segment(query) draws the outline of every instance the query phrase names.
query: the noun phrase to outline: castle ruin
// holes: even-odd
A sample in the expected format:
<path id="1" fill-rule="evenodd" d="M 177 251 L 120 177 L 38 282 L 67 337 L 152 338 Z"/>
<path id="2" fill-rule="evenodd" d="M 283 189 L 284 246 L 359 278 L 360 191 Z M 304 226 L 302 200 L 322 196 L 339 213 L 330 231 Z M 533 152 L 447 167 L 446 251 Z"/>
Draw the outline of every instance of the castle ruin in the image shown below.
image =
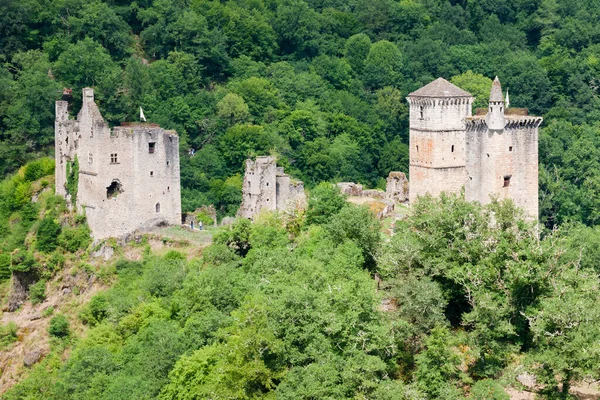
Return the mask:
<path id="1" fill-rule="evenodd" d="M 473 96 L 442 78 L 436 80 L 408 95 L 410 142 L 410 182 L 409 194 L 411 203 L 427 193 L 437 197 L 441 192 L 458 193 L 464 188 L 466 200 L 488 204 L 494 196 L 499 199 L 510 198 L 532 218 L 538 219 L 538 128 L 542 121 L 541 117 L 529 116 L 526 109 L 506 109 L 500 83 L 497 76 L 493 83 L 487 110 L 479 110 L 474 117 L 472 113 Z"/>
<path id="2" fill-rule="evenodd" d="M 295 209 L 303 206 L 306 202 L 306 196 L 304 190 L 303 182 L 294 180 L 288 175 L 284 173 L 283 167 L 277 167 L 275 158 L 270 156 L 265 156 L 261 157 L 257 157 L 255 161 L 248 159 L 246 161 L 242 192 L 243 196 L 242 203 L 238 211 L 238 216 L 245 218 L 253 219 L 261 210 L 265 209 L 270 211 L 279 210 L 281 211 Z"/>
<path id="3" fill-rule="evenodd" d="M 154 124 L 133 124 L 110 128 L 103 118 L 94 100 L 94 91 L 86 87 L 83 91 L 83 103 L 76 119 L 69 119 L 67 101 L 56 101 L 55 140 L 55 168 L 56 194 L 70 200 L 79 212 L 85 213 L 90 228 L 95 239 L 123 236 L 145 226 L 164 224 L 181 224 L 181 214 L 179 150 L 179 139 L 175 131 L 167 131 Z"/>

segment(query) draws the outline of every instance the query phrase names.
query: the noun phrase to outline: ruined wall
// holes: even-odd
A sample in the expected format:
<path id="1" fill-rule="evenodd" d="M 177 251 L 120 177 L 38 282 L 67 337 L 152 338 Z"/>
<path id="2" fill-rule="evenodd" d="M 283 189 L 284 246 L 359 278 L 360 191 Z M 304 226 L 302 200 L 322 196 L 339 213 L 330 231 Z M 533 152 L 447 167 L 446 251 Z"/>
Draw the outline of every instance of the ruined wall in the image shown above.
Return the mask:
<path id="1" fill-rule="evenodd" d="M 159 222 L 173 224 L 181 224 L 181 211 L 179 165 L 178 138 L 175 132 L 166 131 L 155 125 L 145 124 L 117 127 L 111 130 L 103 119 L 94 101 L 92 89 L 84 89 L 84 96 L 82 108 L 78 115 L 77 122 L 79 128 L 77 145 L 73 152 L 79 158 L 79 180 L 77 202 L 78 210 L 85 213 L 94 238 L 103 238 L 127 234 L 145 225 Z M 60 166 L 56 182 L 57 194 L 64 194 L 62 176 L 64 169 Z M 57 141 L 62 132 L 57 128 Z M 60 117 L 57 112 L 57 125 Z"/>
<path id="2" fill-rule="evenodd" d="M 253 219 L 261 210 L 265 209 L 270 211 L 279 210 L 285 210 L 303 207 L 306 201 L 303 183 L 292 179 L 289 175 L 285 174 L 282 167 L 277 167 L 275 157 L 257 157 L 255 161 L 250 159 L 246 160 L 245 172 L 242 190 L 243 194 L 242 203 L 238 212 L 238 216 L 245 218 Z"/>
<path id="3" fill-rule="evenodd" d="M 391 171 L 386 181 L 386 198 L 392 200 L 396 203 L 406 203 L 409 199 L 409 183 L 407 179 L 405 174 L 401 172 Z"/>

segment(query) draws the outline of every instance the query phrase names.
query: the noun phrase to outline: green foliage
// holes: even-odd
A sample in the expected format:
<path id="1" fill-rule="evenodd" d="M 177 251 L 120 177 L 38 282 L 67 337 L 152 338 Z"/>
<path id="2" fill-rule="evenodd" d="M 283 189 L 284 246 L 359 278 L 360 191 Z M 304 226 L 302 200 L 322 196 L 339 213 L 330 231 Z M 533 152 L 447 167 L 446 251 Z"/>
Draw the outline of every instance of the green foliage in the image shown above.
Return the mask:
<path id="1" fill-rule="evenodd" d="M 247 254 L 251 247 L 250 241 L 251 227 L 251 222 L 246 219 L 238 219 L 227 228 L 219 232 L 214 238 L 215 243 L 225 245 L 237 254 L 243 257 Z"/>
<path id="2" fill-rule="evenodd" d="M 57 314 L 50 320 L 50 324 L 48 330 L 49 335 L 59 338 L 64 338 L 70 334 L 69 322 L 65 316 L 61 314 Z"/>
<path id="3" fill-rule="evenodd" d="M 18 339 L 17 334 L 18 326 L 13 322 L 9 322 L 8 324 L 0 326 L 0 349 L 3 349 L 7 347 Z"/>
<path id="4" fill-rule="evenodd" d="M 42 279 L 34 284 L 29 286 L 29 296 L 33 305 L 39 304 L 43 302 L 46 298 L 46 280 Z"/>
<path id="5" fill-rule="evenodd" d="M 91 326 L 94 326 L 101 322 L 108 314 L 108 300 L 105 295 L 100 294 L 93 297 L 92 298 L 84 310 L 80 313 L 79 317 L 82 322 Z"/>
<path id="6" fill-rule="evenodd" d="M 91 244 L 92 240 L 90 235 L 90 231 L 86 224 L 74 227 L 66 227 L 63 229 L 58 237 L 58 244 L 64 249 L 72 253 L 73 253 L 81 249 L 85 249 Z"/>
<path id="7" fill-rule="evenodd" d="M 51 252 L 55 250 L 58 244 L 58 239 L 61 232 L 61 227 L 53 218 L 45 217 L 41 222 L 38 229 L 37 234 L 37 243 L 36 245 L 38 250 L 44 252 Z"/>
<path id="8" fill-rule="evenodd" d="M 346 240 L 350 240 L 361 250 L 363 258 L 365 262 L 365 267 L 371 269 L 375 269 L 375 256 L 378 250 L 381 239 L 380 236 L 381 224 L 374 214 L 368 208 L 359 206 L 349 206 L 343 208 L 329 220 L 331 221 L 324 226 L 329 236 L 334 243 L 341 244 Z"/>
<path id="9" fill-rule="evenodd" d="M 78 158 L 76 155 L 73 161 L 67 163 L 67 178 L 66 187 L 67 191 L 71 196 L 71 202 L 76 205 L 78 187 L 79 175 L 79 165 Z"/>
<path id="10" fill-rule="evenodd" d="M 308 209 L 306 215 L 306 220 L 308 224 L 324 224 L 328 222 L 332 216 L 338 213 L 346 204 L 345 200 L 338 187 L 328 183 L 322 183 L 309 192 L 310 194 L 308 202 Z"/>
<path id="11" fill-rule="evenodd" d="M 485 379 L 475 383 L 471 389 L 471 398 L 475 400 L 510 400 L 510 396 L 506 393 L 501 385 L 497 382 L 493 380 L 489 379 Z"/>

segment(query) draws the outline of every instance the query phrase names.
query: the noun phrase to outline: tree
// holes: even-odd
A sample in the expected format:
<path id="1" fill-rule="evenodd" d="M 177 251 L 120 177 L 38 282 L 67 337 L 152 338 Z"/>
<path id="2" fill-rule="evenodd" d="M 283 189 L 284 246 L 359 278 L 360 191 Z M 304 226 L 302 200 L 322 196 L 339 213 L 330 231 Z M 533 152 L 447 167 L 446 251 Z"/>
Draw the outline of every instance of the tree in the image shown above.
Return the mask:
<path id="1" fill-rule="evenodd" d="M 331 217 L 339 212 L 346 204 L 345 200 L 338 187 L 329 183 L 323 182 L 310 191 L 308 203 L 308 209 L 306 215 L 307 224 L 323 224 L 328 222 Z"/>
<path id="2" fill-rule="evenodd" d="M 363 79 L 368 87 L 375 89 L 381 88 L 385 86 L 399 86 L 402 76 L 402 55 L 396 45 L 388 41 L 383 40 L 372 45 L 365 62 L 363 73 Z"/>
<path id="3" fill-rule="evenodd" d="M 474 109 L 481 108 L 487 109 L 488 105 L 490 92 L 492 84 L 492 80 L 491 79 L 480 74 L 476 74 L 469 70 L 461 75 L 457 75 L 451 78 L 451 83 L 470 93 L 475 97 L 475 101 L 473 104 Z"/>
<path id="4" fill-rule="evenodd" d="M 228 93 L 217 105 L 218 111 L 217 115 L 221 118 L 227 121 L 228 125 L 234 125 L 238 123 L 242 123 L 247 122 L 250 116 L 248 105 L 245 103 L 243 98 L 236 94 L 232 93 Z"/>
<path id="5" fill-rule="evenodd" d="M 366 60 L 371 48 L 371 40 L 366 34 L 362 33 L 351 36 L 346 42 L 345 49 L 345 57 L 355 73 L 359 74 L 362 73 L 365 61 Z"/>

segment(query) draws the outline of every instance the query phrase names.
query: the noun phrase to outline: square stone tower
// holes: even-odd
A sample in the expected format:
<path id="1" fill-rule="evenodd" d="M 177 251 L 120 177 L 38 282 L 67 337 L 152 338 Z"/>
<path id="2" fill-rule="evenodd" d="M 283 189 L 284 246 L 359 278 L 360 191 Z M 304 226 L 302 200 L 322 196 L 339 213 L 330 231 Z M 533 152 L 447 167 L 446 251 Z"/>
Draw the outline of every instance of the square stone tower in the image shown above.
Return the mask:
<path id="1" fill-rule="evenodd" d="M 488 204 L 493 197 L 501 199 L 511 198 L 515 204 L 523 209 L 530 218 L 537 219 L 538 211 L 538 128 L 542 121 L 541 117 L 529 116 L 526 109 L 507 109 L 504 100 L 500 83 L 497 76 L 492 85 L 488 108 L 479 111 L 473 117 L 471 109 L 474 97 L 440 77 L 407 97 L 410 107 L 410 202 L 427 193 L 436 196 L 443 192 L 458 192 L 464 188 L 466 200 Z"/>
<path id="2" fill-rule="evenodd" d="M 467 200 L 488 204 L 493 196 L 500 199 L 512 199 L 516 205 L 524 209 L 528 216 L 537 220 L 538 216 L 538 130 L 543 118 L 529 115 L 526 109 L 514 109 L 506 108 L 500 82 L 496 76 L 493 83 L 487 110 L 478 110 L 477 115 L 465 119 L 467 134 L 467 154 L 466 154 L 468 178 L 465 184 L 465 195 Z"/>
<path id="3" fill-rule="evenodd" d="M 275 158 L 270 156 L 259 156 L 255 160 L 247 159 L 245 165 L 245 172 L 242 190 L 243 194 L 242 202 L 237 214 L 240 217 L 252 219 L 264 209 L 271 211 L 280 210 L 280 211 L 291 210 L 304 207 L 306 202 L 306 196 L 304 190 L 303 182 L 294 180 L 289 175 L 284 173 L 284 167 L 277 167 Z"/>
<path id="4" fill-rule="evenodd" d="M 56 193 L 71 201 L 78 211 L 85 214 L 94 238 L 120 237 L 144 226 L 162 224 L 181 224 L 179 141 L 175 131 L 166 131 L 154 124 L 132 124 L 111 128 L 107 125 L 94 101 L 93 89 L 85 88 L 83 92 L 83 104 L 76 120 L 69 119 L 66 101 L 56 101 L 55 141 L 56 159 L 55 175 L 56 183 Z"/>
<path id="5" fill-rule="evenodd" d="M 409 194 L 410 202 L 427 193 L 436 196 L 443 192 L 459 192 L 464 185 L 467 174 L 466 169 L 465 147 L 466 139 L 465 118 L 472 115 L 473 96 L 442 78 L 438 79 L 414 92 L 409 94 L 407 98 L 409 105 L 409 135 L 410 140 L 409 155 L 410 164 L 409 169 Z"/>

